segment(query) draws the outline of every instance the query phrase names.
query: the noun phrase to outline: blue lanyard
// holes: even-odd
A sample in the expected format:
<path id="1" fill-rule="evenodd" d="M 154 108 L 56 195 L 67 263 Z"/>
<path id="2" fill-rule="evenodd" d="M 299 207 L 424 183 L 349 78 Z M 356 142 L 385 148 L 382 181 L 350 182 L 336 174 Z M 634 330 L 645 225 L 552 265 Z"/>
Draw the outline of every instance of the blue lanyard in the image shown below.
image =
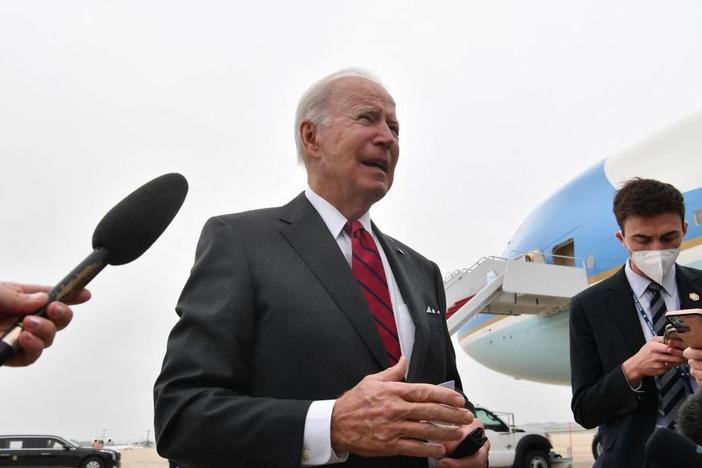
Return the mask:
<path id="1" fill-rule="evenodd" d="M 632 289 L 632 294 L 634 299 L 635 305 L 637 310 L 643 319 L 650 331 L 652 336 L 659 336 L 653 325 L 651 320 L 644 310 L 637 296 Z M 685 385 L 691 395 L 693 391 L 690 379 L 689 364 L 681 364 L 676 367 L 676 371 L 681 378 L 682 378 Z"/>
<path id="2" fill-rule="evenodd" d="M 632 292 L 636 308 L 646 324 L 652 336 L 659 336 L 653 325 L 651 320 L 648 315 L 643 308 L 636 294 Z"/>

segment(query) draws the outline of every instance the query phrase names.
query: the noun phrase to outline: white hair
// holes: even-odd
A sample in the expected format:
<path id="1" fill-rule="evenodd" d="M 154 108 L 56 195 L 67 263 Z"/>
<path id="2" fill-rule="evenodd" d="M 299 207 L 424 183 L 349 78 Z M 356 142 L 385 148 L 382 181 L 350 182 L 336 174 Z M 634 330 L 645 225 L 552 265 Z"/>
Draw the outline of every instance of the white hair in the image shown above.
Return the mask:
<path id="1" fill-rule="evenodd" d="M 330 95 L 331 85 L 336 80 L 347 77 L 360 77 L 374 82 L 382 86 L 382 84 L 378 78 L 368 71 L 360 68 L 347 68 L 333 73 L 319 80 L 310 86 L 301 97 L 297 107 L 295 119 L 295 140 L 297 152 L 298 163 L 304 163 L 302 142 L 300 132 L 300 127 L 303 121 L 307 120 L 311 122 L 315 125 L 320 125 L 328 123 L 328 99 Z"/>

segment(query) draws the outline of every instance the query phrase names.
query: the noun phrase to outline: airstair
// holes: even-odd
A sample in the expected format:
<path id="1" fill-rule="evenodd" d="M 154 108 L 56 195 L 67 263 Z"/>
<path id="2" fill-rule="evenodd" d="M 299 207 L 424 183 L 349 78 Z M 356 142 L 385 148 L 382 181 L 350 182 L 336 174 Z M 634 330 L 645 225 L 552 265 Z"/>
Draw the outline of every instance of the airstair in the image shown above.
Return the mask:
<path id="1" fill-rule="evenodd" d="M 455 271 L 446 278 L 444 283 L 448 308 L 447 313 L 447 323 L 450 334 L 456 333 L 463 324 L 480 312 L 505 315 L 538 314 L 549 315 L 567 309 L 570 298 L 588 286 L 587 273 L 583 261 L 575 258 L 552 255 L 547 263 L 543 257 L 525 254 L 511 259 L 491 256 L 482 258 L 469 268 Z"/>

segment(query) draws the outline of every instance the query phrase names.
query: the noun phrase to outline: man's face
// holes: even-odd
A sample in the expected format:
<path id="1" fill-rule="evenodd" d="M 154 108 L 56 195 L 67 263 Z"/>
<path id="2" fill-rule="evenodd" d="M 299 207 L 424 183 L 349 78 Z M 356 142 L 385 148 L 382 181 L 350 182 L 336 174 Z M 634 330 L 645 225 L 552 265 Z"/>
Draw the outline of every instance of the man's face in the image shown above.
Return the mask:
<path id="1" fill-rule="evenodd" d="M 314 157 L 314 166 L 310 166 L 320 192 L 333 193 L 342 204 L 359 200 L 367 201 L 369 206 L 382 198 L 392 186 L 395 167 L 399 157 L 399 125 L 395 113 L 395 103 L 385 89 L 375 82 L 359 77 L 344 77 L 333 82 L 328 103 L 328 121 L 319 125 L 317 133 L 318 150 Z"/>
<path id="2" fill-rule="evenodd" d="M 682 221 L 679 214 L 671 212 L 650 216 L 628 216 L 623 223 L 623 232 L 618 232 L 617 237 L 620 241 L 624 241 L 629 248 L 634 251 L 645 250 L 662 250 L 666 249 L 679 248 L 686 233 L 687 228 L 687 224 Z"/>

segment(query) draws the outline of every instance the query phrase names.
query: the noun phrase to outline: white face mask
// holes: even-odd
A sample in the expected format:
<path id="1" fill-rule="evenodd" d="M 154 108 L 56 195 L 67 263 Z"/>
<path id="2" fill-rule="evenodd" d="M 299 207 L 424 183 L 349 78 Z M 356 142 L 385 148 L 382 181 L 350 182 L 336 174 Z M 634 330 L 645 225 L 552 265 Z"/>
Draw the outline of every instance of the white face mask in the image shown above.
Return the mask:
<path id="1" fill-rule="evenodd" d="M 679 255 L 681 249 L 677 248 L 660 250 L 644 250 L 634 251 L 624 243 L 631 253 L 631 259 L 638 268 L 652 280 L 661 285 L 663 276 L 671 270 Z"/>

